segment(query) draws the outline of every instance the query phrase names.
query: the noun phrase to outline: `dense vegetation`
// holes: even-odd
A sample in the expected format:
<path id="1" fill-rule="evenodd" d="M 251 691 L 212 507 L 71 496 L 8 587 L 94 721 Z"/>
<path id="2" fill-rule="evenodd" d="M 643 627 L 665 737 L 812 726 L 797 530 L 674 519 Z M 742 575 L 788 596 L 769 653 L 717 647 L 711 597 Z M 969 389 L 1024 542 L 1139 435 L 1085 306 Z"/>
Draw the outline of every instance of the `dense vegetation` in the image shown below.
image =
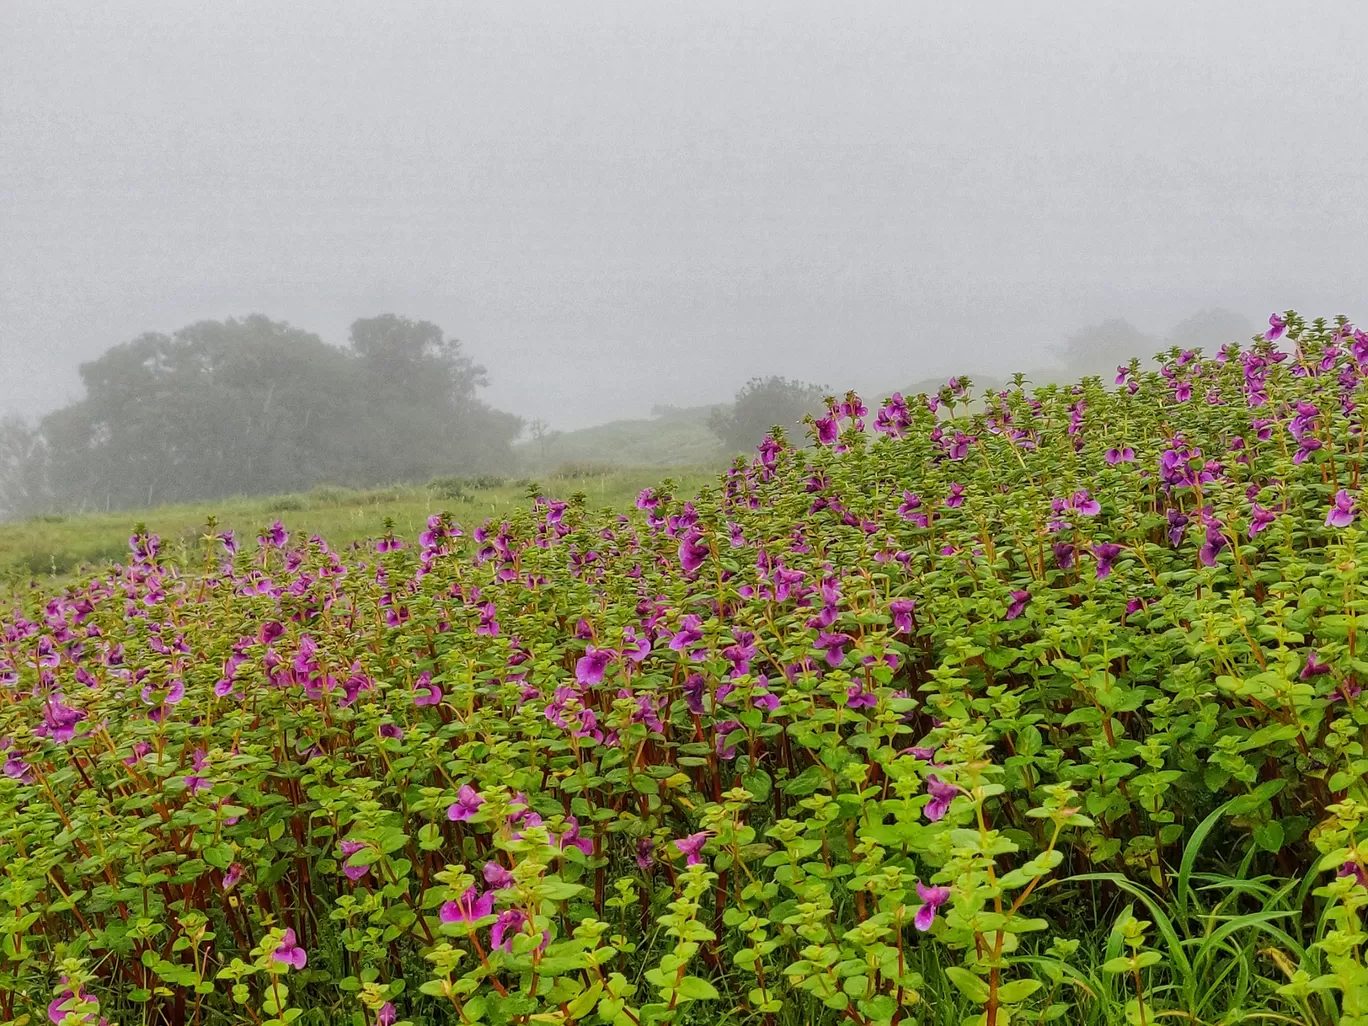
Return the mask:
<path id="1" fill-rule="evenodd" d="M 120 561 L 128 554 L 129 522 L 144 522 L 162 538 L 162 556 L 181 562 L 202 546 L 207 517 L 215 516 L 217 531 L 232 530 L 251 537 L 259 525 L 284 516 L 295 532 L 325 536 L 334 547 L 344 548 L 376 538 L 389 529 L 414 537 L 422 531 L 432 510 L 442 508 L 467 521 L 502 515 L 528 502 L 528 493 L 541 490 L 536 481 L 483 474 L 470 477 L 439 477 L 420 485 L 357 490 L 324 485 L 305 492 L 159 507 L 122 512 L 40 515 L 0 526 L 0 595 L 6 586 L 38 586 L 37 579 L 69 575 L 80 569 Z M 660 481 L 661 470 L 646 468 L 625 469 L 569 464 L 555 468 L 543 478 L 544 487 L 567 495 L 582 491 L 589 503 L 627 508 L 642 487 Z M 671 471 L 682 488 L 695 489 L 713 475 L 697 468 L 679 467 Z"/>
<path id="2" fill-rule="evenodd" d="M 272 523 L 257 538 L 208 538 L 194 566 L 165 559 L 156 536 L 135 532 L 130 561 L 12 611 L 0 647 L 0 1018 L 9 1022 L 320 1023 L 940 1023 L 1368 1022 L 1362 915 L 1368 901 L 1362 628 L 1368 625 L 1368 537 L 1360 528 L 1368 333 L 1289 315 L 1272 319 L 1267 339 L 1211 357 L 1174 349 L 1157 372 L 1124 366 L 1116 383 L 998 391 L 972 403 L 968 380 L 870 411 L 851 393 L 811 423 L 813 449 L 775 437 L 696 497 L 647 488 L 630 515 L 548 497 L 474 528 L 437 513 L 417 539 L 381 537 L 363 551 L 341 552 Z"/>

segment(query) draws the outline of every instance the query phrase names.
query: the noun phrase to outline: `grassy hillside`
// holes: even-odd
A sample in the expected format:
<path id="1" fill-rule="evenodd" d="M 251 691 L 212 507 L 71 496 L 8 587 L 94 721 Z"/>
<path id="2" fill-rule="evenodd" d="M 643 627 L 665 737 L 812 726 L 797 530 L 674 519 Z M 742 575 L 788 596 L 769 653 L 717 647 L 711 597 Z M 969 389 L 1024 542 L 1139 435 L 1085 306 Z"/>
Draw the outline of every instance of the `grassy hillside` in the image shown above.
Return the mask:
<path id="1" fill-rule="evenodd" d="M 13 582 L 33 576 L 66 574 L 82 565 L 124 558 L 131 526 L 141 521 L 163 538 L 163 551 L 186 554 L 198 545 L 209 515 L 217 516 L 219 530 L 234 529 L 242 543 L 254 545 L 258 530 L 279 517 L 291 531 L 323 535 L 335 548 L 382 534 L 386 518 L 392 518 L 397 534 L 413 539 L 423 528 L 430 513 L 447 509 L 467 527 L 527 502 L 528 481 L 487 477 L 472 479 L 439 479 L 423 486 L 361 491 L 323 486 L 306 493 L 103 513 L 47 515 L 0 525 L 0 578 Z M 563 497 L 584 491 L 593 507 L 623 507 L 643 488 L 671 476 L 681 488 L 693 491 L 706 482 L 703 471 L 650 467 L 569 476 L 548 474 L 537 478 L 546 494 Z"/>
<path id="2" fill-rule="evenodd" d="M 584 429 L 562 433 L 544 443 L 534 441 L 522 443 L 516 447 L 526 467 L 536 471 L 576 464 L 598 464 L 614 467 L 663 467 L 686 466 L 719 467 L 727 462 L 729 456 L 707 426 L 714 405 L 669 410 L 649 419 L 618 420 Z"/>

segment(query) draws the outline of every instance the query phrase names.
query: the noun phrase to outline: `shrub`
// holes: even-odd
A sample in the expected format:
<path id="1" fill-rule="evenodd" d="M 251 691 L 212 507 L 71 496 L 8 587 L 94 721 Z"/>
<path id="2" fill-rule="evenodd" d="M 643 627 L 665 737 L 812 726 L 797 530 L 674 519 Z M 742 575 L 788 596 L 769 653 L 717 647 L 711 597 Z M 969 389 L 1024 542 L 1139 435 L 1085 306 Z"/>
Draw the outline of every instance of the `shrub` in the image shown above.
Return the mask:
<path id="1" fill-rule="evenodd" d="M 539 496 L 524 510 L 468 531 L 437 513 L 416 542 L 393 538 L 345 556 L 273 525 L 254 552 L 226 544 L 203 575 L 183 571 L 140 532 L 127 564 L 15 609 L 0 635 L 0 945 L 0 1017 L 109 1015 L 157 1021 L 535 1023 L 1107 1023 L 1255 1020 L 1362 1024 L 1368 995 L 1361 949 L 1368 894 L 1362 641 L 1368 550 L 1356 492 L 1364 458 L 1360 359 L 1368 365 L 1368 334 L 1290 315 L 1271 322 L 1296 348 L 1168 354 L 1158 373 L 1123 367 L 1117 384 L 1003 390 L 976 407 L 963 380 L 909 402 L 895 395 L 872 415 L 852 392 L 813 422 L 811 449 L 774 438 L 693 499 L 647 488 L 629 517 Z"/>

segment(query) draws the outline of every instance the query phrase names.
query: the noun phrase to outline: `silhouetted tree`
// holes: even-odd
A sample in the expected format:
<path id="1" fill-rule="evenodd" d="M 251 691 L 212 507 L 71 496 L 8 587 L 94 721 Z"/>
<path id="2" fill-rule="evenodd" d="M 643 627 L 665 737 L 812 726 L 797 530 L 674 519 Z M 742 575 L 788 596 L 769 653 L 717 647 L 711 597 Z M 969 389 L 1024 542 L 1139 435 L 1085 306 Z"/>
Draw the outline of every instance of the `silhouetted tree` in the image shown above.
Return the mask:
<path id="1" fill-rule="evenodd" d="M 172 335 L 150 333 L 113 348 L 80 369 L 86 397 L 44 418 L 40 428 L 52 501 L 60 507 L 116 507 L 306 489 L 321 482 L 366 486 L 490 468 L 507 461 L 521 421 L 482 403 L 475 395 L 484 375 L 437 326 L 388 315 L 355 322 L 350 350 L 328 345 L 313 334 L 255 314 L 246 318 L 196 323 Z"/>
<path id="2" fill-rule="evenodd" d="M 781 426 L 792 433 L 807 413 L 819 413 L 824 407 L 824 397 L 830 393 L 827 387 L 774 376 L 753 378 L 738 391 L 731 407 L 714 410 L 709 419 L 709 429 L 732 451 L 744 451 L 756 446 L 773 426 Z"/>
<path id="3" fill-rule="evenodd" d="M 18 517 L 39 512 L 48 505 L 50 498 L 47 486 L 47 449 L 40 434 L 36 429 L 17 417 L 6 417 L 0 421 L 0 518 Z"/>

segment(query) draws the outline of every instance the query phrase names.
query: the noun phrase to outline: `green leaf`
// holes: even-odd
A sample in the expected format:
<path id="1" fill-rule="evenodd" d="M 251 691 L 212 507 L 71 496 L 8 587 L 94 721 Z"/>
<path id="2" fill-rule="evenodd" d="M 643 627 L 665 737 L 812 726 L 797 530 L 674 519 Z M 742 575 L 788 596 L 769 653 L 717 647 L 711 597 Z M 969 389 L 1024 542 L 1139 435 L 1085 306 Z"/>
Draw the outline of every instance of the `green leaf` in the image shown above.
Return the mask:
<path id="1" fill-rule="evenodd" d="M 676 989 L 681 997 L 688 1000 L 717 1000 L 720 996 L 718 990 L 709 982 L 701 978 L 693 976 L 685 976 L 679 983 Z"/>
<path id="2" fill-rule="evenodd" d="M 989 988 L 986 982 L 978 976 L 963 968 L 951 965 L 943 970 L 946 976 L 966 998 L 978 1004 L 986 1004 L 990 996 Z"/>
<path id="3" fill-rule="evenodd" d="M 1000 986 L 998 992 L 999 1001 L 1005 1004 L 1016 1004 L 1026 999 L 1043 985 L 1040 981 L 1030 978 L 1026 978 L 1013 981 Z"/>

